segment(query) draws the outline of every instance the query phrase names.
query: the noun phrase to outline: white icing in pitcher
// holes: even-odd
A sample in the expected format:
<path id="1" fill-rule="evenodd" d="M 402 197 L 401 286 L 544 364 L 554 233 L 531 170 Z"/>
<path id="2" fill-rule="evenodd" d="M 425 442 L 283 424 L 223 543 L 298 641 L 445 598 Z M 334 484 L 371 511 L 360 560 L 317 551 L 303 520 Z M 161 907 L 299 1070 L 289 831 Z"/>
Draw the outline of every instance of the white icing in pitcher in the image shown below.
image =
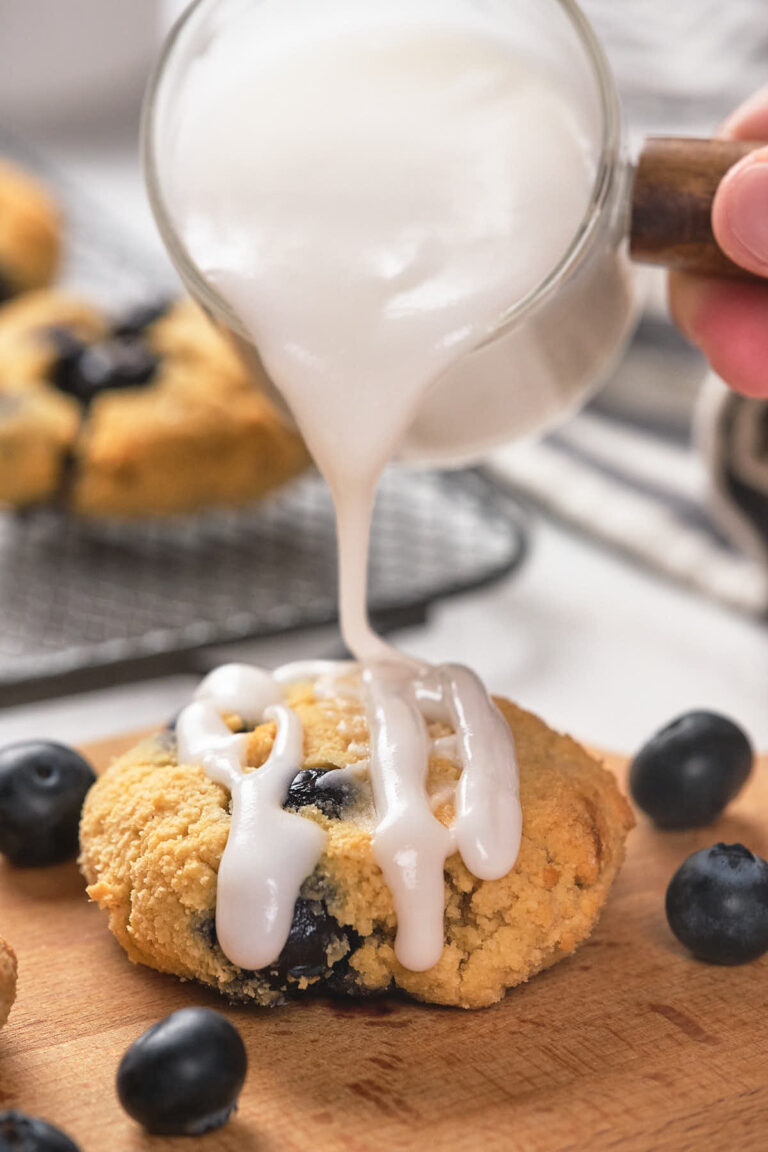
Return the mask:
<path id="1" fill-rule="evenodd" d="M 208 0 L 191 15 L 186 48 L 169 57 L 157 103 L 155 148 L 163 203 L 190 257 L 245 346 L 254 347 L 298 425 L 334 497 L 339 547 L 341 624 L 348 649 L 363 662 L 404 659 L 371 631 L 366 612 L 366 572 L 372 509 L 378 477 L 439 392 L 441 422 L 457 435 L 480 417 L 493 437 L 509 422 L 508 362 L 495 365 L 496 390 L 477 403 L 473 374 L 465 373 L 445 392 L 452 373 L 559 264 L 586 218 L 597 176 L 595 149 L 600 124 L 573 96 L 570 80 L 553 72 L 551 59 L 531 47 L 530 15 L 478 0 L 266 0 L 255 5 Z M 542 349 L 528 362 L 530 393 L 569 392 L 570 357 L 563 357 L 555 384 Z M 591 283 L 574 323 L 583 344 L 589 315 L 610 307 Z"/>

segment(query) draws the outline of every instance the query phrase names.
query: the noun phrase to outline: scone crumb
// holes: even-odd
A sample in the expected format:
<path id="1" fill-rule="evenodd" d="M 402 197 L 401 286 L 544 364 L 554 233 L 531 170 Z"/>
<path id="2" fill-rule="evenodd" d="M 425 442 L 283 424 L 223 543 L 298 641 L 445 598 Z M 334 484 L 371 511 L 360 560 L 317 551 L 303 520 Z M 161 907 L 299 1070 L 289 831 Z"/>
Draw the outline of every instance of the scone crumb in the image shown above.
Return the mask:
<path id="1" fill-rule="evenodd" d="M 17 979 L 17 960 L 14 951 L 4 939 L 0 938 L 0 1029 L 6 1022 L 16 997 Z"/>

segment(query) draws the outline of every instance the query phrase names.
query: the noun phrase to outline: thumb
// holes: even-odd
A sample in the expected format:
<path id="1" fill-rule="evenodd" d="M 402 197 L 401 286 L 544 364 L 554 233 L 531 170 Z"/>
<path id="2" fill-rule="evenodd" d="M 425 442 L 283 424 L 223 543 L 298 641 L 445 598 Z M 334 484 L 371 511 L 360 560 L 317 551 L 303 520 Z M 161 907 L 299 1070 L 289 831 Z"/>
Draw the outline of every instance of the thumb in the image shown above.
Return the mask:
<path id="1" fill-rule="evenodd" d="M 755 151 L 731 168 L 720 184 L 714 201 L 712 214 L 713 228 L 718 244 L 731 259 L 746 269 L 760 276 L 768 277 L 768 146 Z"/>

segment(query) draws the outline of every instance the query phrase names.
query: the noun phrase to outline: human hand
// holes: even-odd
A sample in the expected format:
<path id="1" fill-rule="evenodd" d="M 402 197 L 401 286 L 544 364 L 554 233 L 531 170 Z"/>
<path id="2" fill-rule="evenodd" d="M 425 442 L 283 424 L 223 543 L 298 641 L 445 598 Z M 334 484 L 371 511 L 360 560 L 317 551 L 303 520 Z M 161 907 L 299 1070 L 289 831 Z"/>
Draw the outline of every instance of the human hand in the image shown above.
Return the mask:
<path id="1" fill-rule="evenodd" d="M 687 338 L 701 349 L 718 375 L 737 391 L 753 396 L 768 397 L 768 284 L 744 282 L 673 272 L 669 282 L 670 305 L 675 322 Z M 731 259 L 756 275 L 768 278 L 768 148 L 767 144 L 735 165 L 721 182 L 713 206 L 713 227 L 718 244 Z M 768 141 L 768 87 L 759 92 L 738 109 L 725 123 L 720 134 L 732 139 Z"/>

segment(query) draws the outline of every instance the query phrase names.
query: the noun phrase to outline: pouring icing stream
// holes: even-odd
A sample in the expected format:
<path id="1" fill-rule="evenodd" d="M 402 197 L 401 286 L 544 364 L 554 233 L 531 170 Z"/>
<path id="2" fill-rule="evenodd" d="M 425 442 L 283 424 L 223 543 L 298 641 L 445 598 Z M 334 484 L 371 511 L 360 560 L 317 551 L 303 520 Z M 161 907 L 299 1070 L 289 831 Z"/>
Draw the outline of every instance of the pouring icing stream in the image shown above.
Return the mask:
<path id="1" fill-rule="evenodd" d="M 522 828 L 512 734 L 475 675 L 459 665 L 424 668 L 393 650 L 371 630 L 366 611 L 366 570 L 372 506 L 378 477 L 447 368 L 482 342 L 512 302 L 523 299 L 556 266 L 585 214 L 596 172 L 568 100 L 493 24 L 491 7 L 468 0 L 394 0 L 386 6 L 347 0 L 299 6 L 266 0 L 233 8 L 201 41 L 184 74 L 169 73 L 168 88 L 179 98 L 159 105 L 166 136 L 159 171 L 168 211 L 202 275 L 236 318 L 240 340 L 255 347 L 295 418 L 332 492 L 337 514 L 342 632 L 359 664 L 289 666 L 273 674 L 232 664 L 210 675 L 178 722 L 179 753 L 232 793 L 232 824 L 218 879 L 217 930 L 222 949 L 241 968 L 261 968 L 278 960 L 301 886 L 321 856 L 327 834 L 308 818 L 283 811 L 288 788 L 302 765 L 302 731 L 296 715 L 285 703 L 285 686 L 298 679 L 311 680 L 319 697 L 351 697 L 365 712 L 369 742 L 358 769 L 370 776 L 376 815 L 373 851 L 396 903 L 398 960 L 415 971 L 434 966 L 443 950 L 444 863 L 457 850 L 477 878 L 505 876 L 517 857 Z M 451 829 L 435 817 L 426 787 L 430 754 L 452 759 L 460 769 Z M 230 711 L 251 725 L 271 720 L 277 725 L 271 757 L 256 771 L 246 769 L 247 739 L 231 734 L 221 717 Z M 450 725 L 455 737 L 431 742 L 428 721 Z"/>

